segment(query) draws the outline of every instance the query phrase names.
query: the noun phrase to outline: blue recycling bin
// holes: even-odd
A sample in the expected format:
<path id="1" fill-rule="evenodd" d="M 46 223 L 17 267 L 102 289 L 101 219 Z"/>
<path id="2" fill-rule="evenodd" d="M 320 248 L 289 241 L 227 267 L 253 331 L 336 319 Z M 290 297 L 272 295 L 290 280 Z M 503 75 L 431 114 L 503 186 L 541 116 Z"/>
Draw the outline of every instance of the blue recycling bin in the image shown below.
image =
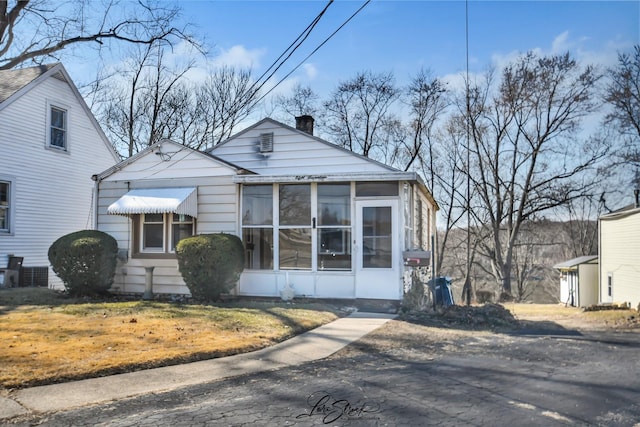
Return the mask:
<path id="1" fill-rule="evenodd" d="M 434 301 L 434 306 L 441 306 L 445 307 L 449 306 L 454 305 L 454 301 L 451 289 L 451 285 L 452 279 L 448 277 L 441 276 L 434 279 L 429 280 L 428 284 L 430 289 L 431 289 Z"/>

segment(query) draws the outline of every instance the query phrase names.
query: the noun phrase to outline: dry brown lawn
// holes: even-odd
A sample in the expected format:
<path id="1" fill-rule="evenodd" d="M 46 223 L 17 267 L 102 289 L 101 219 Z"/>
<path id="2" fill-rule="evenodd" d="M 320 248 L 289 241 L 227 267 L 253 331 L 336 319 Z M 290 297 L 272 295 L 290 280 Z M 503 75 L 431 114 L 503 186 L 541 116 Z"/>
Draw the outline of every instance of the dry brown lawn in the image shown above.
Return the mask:
<path id="1" fill-rule="evenodd" d="M 64 298 L 52 290 L 40 288 L 0 289 L 0 388 L 9 389 L 105 375 L 241 353 L 265 347 L 336 319 L 341 313 L 330 305 L 289 303 L 243 302 L 204 305 L 146 301 L 110 302 L 89 302 Z"/>
<path id="2" fill-rule="evenodd" d="M 584 311 L 583 309 L 574 307 L 567 307 L 563 304 L 545 304 L 503 303 L 504 307 L 511 311 L 514 316 L 519 320 L 524 320 L 538 322 L 554 322 L 566 328 L 585 329 L 633 328 L 640 327 L 640 317 L 636 309 L 626 309 L 595 311 Z"/>

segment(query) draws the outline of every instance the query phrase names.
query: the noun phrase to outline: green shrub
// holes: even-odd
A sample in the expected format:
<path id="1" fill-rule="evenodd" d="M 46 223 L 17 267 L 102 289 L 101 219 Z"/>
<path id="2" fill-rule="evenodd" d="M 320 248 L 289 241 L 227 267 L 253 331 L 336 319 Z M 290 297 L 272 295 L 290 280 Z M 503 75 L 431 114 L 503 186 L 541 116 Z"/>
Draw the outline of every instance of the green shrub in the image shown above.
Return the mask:
<path id="1" fill-rule="evenodd" d="M 184 280 L 192 295 L 196 299 L 208 301 L 218 300 L 221 294 L 229 291 L 234 287 L 244 267 L 244 248 L 242 242 L 237 236 L 229 234 L 207 234 L 181 239 L 176 248 L 176 252 L 180 271 Z"/>
<path id="2" fill-rule="evenodd" d="M 56 240 L 49 249 L 48 257 L 54 271 L 63 282 L 68 293 L 75 296 L 104 294 L 111 287 L 115 273 L 117 260 L 117 242 L 111 235 L 95 230 L 82 230 L 65 235 Z"/>

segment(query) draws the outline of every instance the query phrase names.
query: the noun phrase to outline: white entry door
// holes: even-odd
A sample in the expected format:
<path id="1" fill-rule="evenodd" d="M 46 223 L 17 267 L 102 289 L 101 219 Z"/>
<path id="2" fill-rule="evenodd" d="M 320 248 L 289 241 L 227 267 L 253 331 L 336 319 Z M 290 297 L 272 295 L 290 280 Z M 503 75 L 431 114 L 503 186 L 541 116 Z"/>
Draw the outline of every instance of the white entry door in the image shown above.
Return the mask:
<path id="1" fill-rule="evenodd" d="M 400 287 L 398 235 L 398 222 L 397 218 L 398 200 L 368 200 L 356 202 L 356 234 L 354 244 L 356 263 L 356 298 L 388 299 L 400 299 Z"/>

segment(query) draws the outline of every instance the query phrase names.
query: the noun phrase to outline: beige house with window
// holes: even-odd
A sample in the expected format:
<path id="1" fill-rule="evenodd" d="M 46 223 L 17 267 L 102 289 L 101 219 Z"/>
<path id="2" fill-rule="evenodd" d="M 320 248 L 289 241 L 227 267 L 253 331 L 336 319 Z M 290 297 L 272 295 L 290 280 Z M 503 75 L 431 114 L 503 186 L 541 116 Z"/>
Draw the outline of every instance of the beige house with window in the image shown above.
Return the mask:
<path id="1" fill-rule="evenodd" d="M 599 217 L 599 244 L 600 286 L 599 295 L 601 303 L 630 303 L 630 307 L 637 308 L 640 303 L 640 208 L 636 205 L 632 205 L 618 211 Z"/>
<path id="2" fill-rule="evenodd" d="M 169 141 L 163 141 L 95 176 L 98 193 L 98 228 L 113 235 L 121 247 L 121 264 L 114 283 L 114 291 L 141 293 L 145 287 L 145 267 L 154 267 L 154 292 L 184 294 L 188 291 L 177 268 L 175 245 L 182 238 L 196 234 L 224 232 L 241 236 L 245 249 L 245 269 L 234 292 L 239 295 L 278 297 L 285 288 L 292 287 L 297 297 L 402 300 L 404 270 L 403 250 L 431 250 L 430 237 L 435 231 L 435 217 L 438 206 L 418 174 L 400 171 L 336 146 L 313 135 L 313 119 L 307 115 L 297 118 L 296 128 L 266 118 L 206 152 L 199 152 Z"/>
<path id="3" fill-rule="evenodd" d="M 94 183 L 91 178 L 95 171 L 105 169 L 119 162 L 120 158 L 115 152 L 62 64 L 57 63 L 13 70 L 0 70 L 0 215 L 0 268 L 6 267 L 9 254 L 24 258 L 18 284 L 25 286 L 42 286 L 61 287 L 62 283 L 49 267 L 48 249 L 56 239 L 71 232 L 94 227 Z"/>

